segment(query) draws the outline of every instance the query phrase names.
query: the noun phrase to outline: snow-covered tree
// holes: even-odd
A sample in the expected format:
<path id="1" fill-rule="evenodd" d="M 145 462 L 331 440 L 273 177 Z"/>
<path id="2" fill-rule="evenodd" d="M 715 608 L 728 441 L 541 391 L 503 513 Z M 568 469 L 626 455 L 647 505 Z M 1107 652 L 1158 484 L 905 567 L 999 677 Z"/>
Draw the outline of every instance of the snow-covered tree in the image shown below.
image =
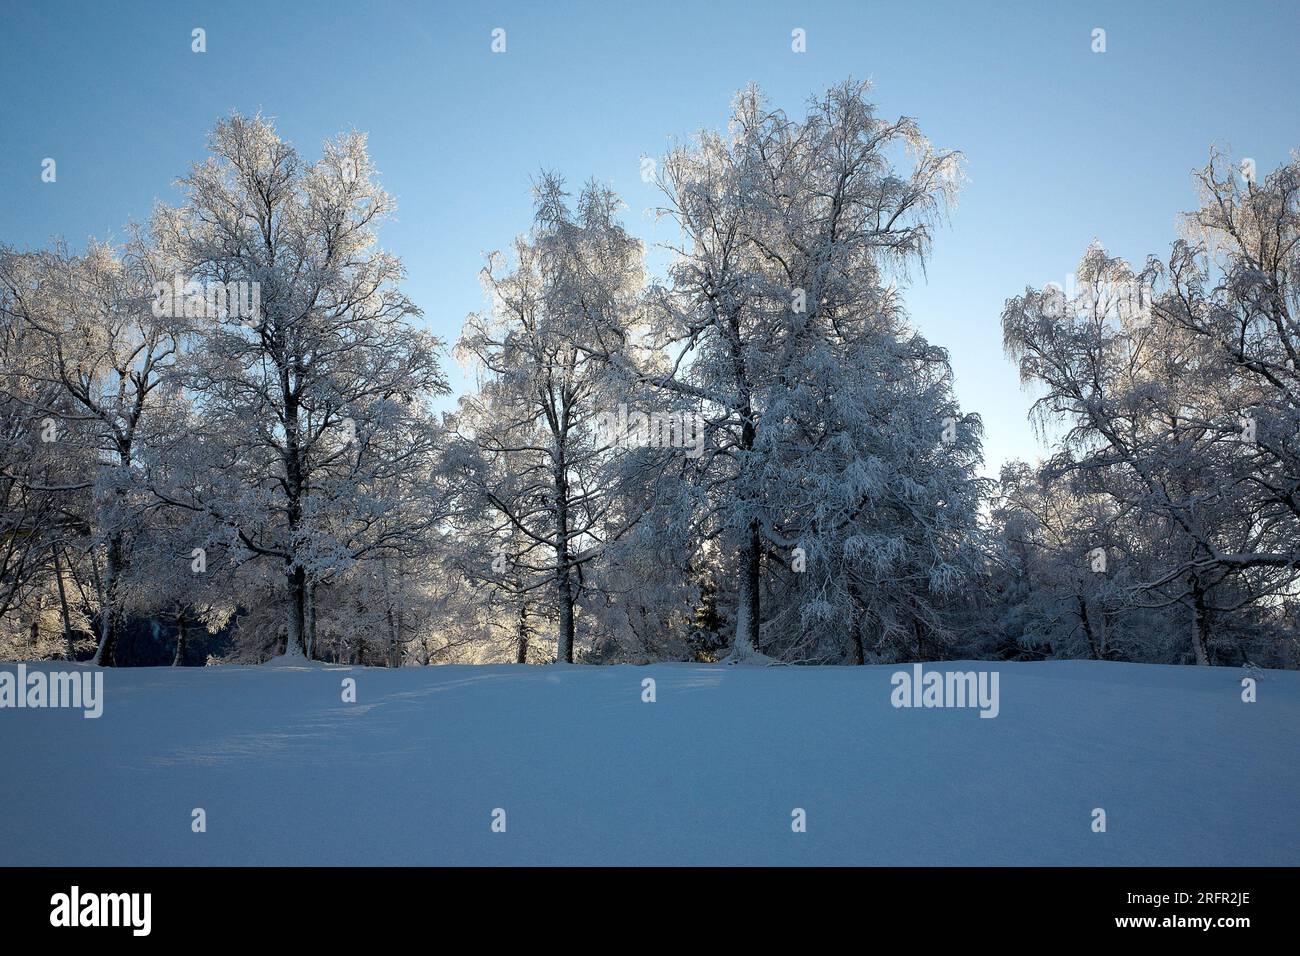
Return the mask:
<path id="1" fill-rule="evenodd" d="M 1217 155 L 1199 175 L 1206 202 L 1188 217 L 1190 237 L 1176 243 L 1167 262 L 1152 258 L 1139 273 L 1094 243 L 1077 269 L 1077 292 L 1032 289 L 1008 301 L 1002 320 L 1008 351 L 1019 361 L 1022 378 L 1043 389 L 1035 409 L 1041 420 L 1063 422 L 1066 427 L 1053 469 L 1073 473 L 1087 490 L 1111 495 L 1130 531 L 1142 530 L 1163 559 L 1130 587 L 1152 606 L 1181 606 L 1189 655 L 1200 665 L 1260 653 L 1238 643 L 1231 620 L 1272 615 L 1300 581 L 1300 462 L 1295 458 L 1300 409 L 1295 399 L 1297 330 L 1295 319 L 1300 168 L 1294 161 L 1260 183 L 1237 183 Z"/>
<path id="2" fill-rule="evenodd" d="M 629 331 L 640 305 L 643 250 L 616 219 L 621 205 L 611 190 L 589 182 L 570 210 L 560 178 L 548 173 L 538 182 L 535 227 L 515 242 L 513 262 L 494 254 L 482 274 L 493 308 L 469 318 L 456 351 L 479 371 L 479 391 L 462 399 L 458 422 L 462 443 L 451 460 L 459 484 L 476 495 L 461 512 L 478 520 L 463 531 L 477 541 L 480 568 L 493 567 L 497 587 L 514 594 L 521 628 L 535 612 L 527 595 L 545 586 L 556 611 L 556 660 L 573 662 L 577 608 L 586 581 L 586 566 L 633 522 L 616 520 L 617 491 L 611 453 L 613 438 L 602 433 L 599 416 L 618 405 L 620 391 L 610 360 L 626 356 Z"/>
<path id="3" fill-rule="evenodd" d="M 710 531 L 734 557 L 730 576 L 736 598 L 734 657 L 742 660 L 767 647 L 761 638 L 762 594 L 785 565 L 812 559 L 816 585 L 794 588 L 800 595 L 773 632 L 837 621 L 842 629 L 858 621 L 871 575 L 896 572 L 893 597 L 908 609 L 909 625 L 934 626 L 916 599 L 951 588 L 959 576 L 958 539 L 974 525 L 975 486 L 970 468 L 978 458 L 978 419 L 966 419 L 954 408 L 946 356 L 907 327 L 895 282 L 926 259 L 933 221 L 952 197 L 959 177 L 959 155 L 932 148 L 911 119 L 881 120 L 867 99 L 868 85 L 848 81 L 811 102 L 802 121 L 768 107 L 755 88 L 738 95 L 728 133 L 705 132 L 665 157 L 660 182 L 668 201 L 662 211 L 682 229 L 668 287 L 655 303 L 657 346 L 678 359 L 667 374 L 642 374 L 641 380 L 697 403 L 709 426 L 701 472 Z M 877 608 L 874 625 L 893 627 L 897 611 Z M 847 576 L 874 566 L 855 587 Z M 945 421 L 958 426 L 944 448 Z"/>
<path id="4" fill-rule="evenodd" d="M 154 285 L 167 274 L 167 256 L 146 236 L 137 231 L 123 252 L 93 241 L 84 255 L 74 255 L 62 243 L 48 251 L 0 256 L 0 278 L 5 316 L 18 323 L 27 342 L 27 355 L 11 374 L 31 385 L 32 410 L 41 420 L 49 452 L 67 457 L 92 454 L 96 465 L 86 487 L 65 486 L 70 490 L 94 495 L 92 543 L 99 594 L 99 638 L 94 662 L 111 665 L 123 622 L 126 581 L 132 548 L 130 539 L 146 504 L 137 479 L 140 451 L 166 416 L 157 399 L 175 364 L 185 330 L 185 316 L 154 309 Z"/>
<path id="5" fill-rule="evenodd" d="M 187 355 L 186 382 L 202 406 L 206 444 L 216 476 L 202 497 L 182 491 L 166 496 L 171 505 L 210 512 L 247 558 L 276 563 L 282 583 L 286 655 L 303 655 L 309 636 L 313 587 L 352 562 L 397 552 L 438 519 L 422 495 L 438 439 L 425 401 L 448 390 L 437 362 L 438 340 L 412 324 L 421 312 L 399 289 L 404 273 L 400 260 L 376 247 L 375 229 L 394 209 L 393 199 L 377 184 L 363 135 L 355 132 L 326 143 L 320 160 L 307 164 L 264 118 L 234 115 L 218 123 L 208 142 L 212 156 L 180 181 L 188 197 L 180 208 L 158 210 L 155 227 L 185 270 L 184 280 L 205 288 L 238 289 L 241 307 L 208 314 L 201 347 Z"/>

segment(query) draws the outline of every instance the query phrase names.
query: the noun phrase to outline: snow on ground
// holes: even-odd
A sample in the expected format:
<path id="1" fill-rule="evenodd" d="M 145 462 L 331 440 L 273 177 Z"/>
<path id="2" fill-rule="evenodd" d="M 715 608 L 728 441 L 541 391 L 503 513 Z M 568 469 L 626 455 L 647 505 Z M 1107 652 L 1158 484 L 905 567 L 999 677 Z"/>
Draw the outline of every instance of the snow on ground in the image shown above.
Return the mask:
<path id="1" fill-rule="evenodd" d="M 892 667 L 759 668 L 677 664 L 646 667 L 512 666 L 381 669 L 311 666 L 109 670 L 101 719 L 83 719 L 79 711 L 0 709 L 0 865 L 258 864 L 1117 864 L 1300 865 L 1300 672 L 1264 672 L 1255 704 L 1241 702 L 1240 670 L 1081 662 L 928 664 L 933 669 L 999 670 L 1000 715 L 989 720 L 968 709 L 894 709 L 890 703 Z M 356 678 L 358 703 L 341 702 L 341 681 Z M 191 833 L 191 810 L 206 810 L 207 833 Z M 1107 811 L 1107 833 L 1090 830 L 1095 806 Z M 657 702 L 642 703 L 642 679 L 657 681 Z M 493 808 L 506 810 L 506 833 L 490 831 Z M 793 808 L 807 811 L 807 833 L 791 830 Z"/>

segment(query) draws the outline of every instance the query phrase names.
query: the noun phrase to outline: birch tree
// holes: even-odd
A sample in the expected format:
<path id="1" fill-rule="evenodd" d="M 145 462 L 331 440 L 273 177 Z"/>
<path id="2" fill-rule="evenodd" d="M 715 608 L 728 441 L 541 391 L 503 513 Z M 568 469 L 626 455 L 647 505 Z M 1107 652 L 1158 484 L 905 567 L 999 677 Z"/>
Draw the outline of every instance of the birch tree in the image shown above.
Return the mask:
<path id="1" fill-rule="evenodd" d="M 85 255 L 74 255 L 62 243 L 49 250 L 21 255 L 9 254 L 0 259 L 0 279 L 6 316 L 20 323 L 30 339 L 31 353 L 16 373 L 35 386 L 33 408 L 66 455 L 78 444 L 96 457 L 96 467 L 88 486 L 68 486 L 64 490 L 90 492 L 94 497 L 94 538 L 99 596 L 99 639 L 93 663 L 112 665 L 121 628 L 133 528 L 144 504 L 136 473 L 141 449 L 165 412 L 157 400 L 176 363 L 185 331 L 185 317 L 154 310 L 154 284 L 171 279 L 167 255 L 147 236 L 135 230 L 132 241 L 122 253 L 103 243 L 91 243 Z"/>
<path id="2" fill-rule="evenodd" d="M 400 260 L 377 247 L 375 231 L 396 205 L 377 183 L 362 134 L 353 132 L 326 143 L 319 161 L 306 163 L 264 118 L 234 115 L 218 123 L 208 142 L 212 156 L 180 181 L 187 198 L 180 208 L 159 210 L 156 229 L 167 237 L 190 282 L 252 290 L 258 301 L 250 316 L 229 310 L 209 318 L 202 344 L 186 365 L 187 384 L 201 399 L 207 428 L 227 480 L 210 488 L 206 498 L 174 494 L 171 504 L 211 512 L 250 560 L 274 563 L 283 582 L 286 655 L 303 656 L 309 631 L 312 585 L 335 566 L 384 551 L 412 530 L 406 522 L 435 520 L 427 509 L 378 506 L 371 492 L 402 477 L 422 476 L 435 446 L 422 403 L 448 389 L 437 362 L 438 341 L 414 325 L 421 312 L 399 289 L 405 274 Z"/>
<path id="3" fill-rule="evenodd" d="M 642 278 L 642 248 L 615 219 L 620 203 L 609 189 L 588 183 L 570 211 L 560 178 L 545 174 L 538 185 L 535 227 L 514 244 L 514 262 L 494 254 L 482 274 L 493 305 L 490 311 L 469 317 L 457 353 L 478 368 L 482 380 L 478 392 L 461 400 L 461 436 L 466 445 L 462 475 L 478 492 L 491 515 L 490 532 L 481 539 L 484 564 L 498 545 L 510 548 L 511 572 L 528 578 L 514 587 L 520 594 L 546 583 L 557 614 L 557 661 L 573 662 L 577 610 L 587 565 L 631 524 L 613 521 L 617 491 L 609 485 L 610 440 L 597 428 L 597 416 L 617 405 L 618 383 L 611 375 L 611 359 L 624 356 L 629 327 L 639 308 Z"/>
<path id="4" fill-rule="evenodd" d="M 1043 387 L 1035 414 L 1066 426 L 1054 467 L 1088 477 L 1089 486 L 1115 497 L 1135 527 L 1156 515 L 1163 563 L 1133 585 L 1143 601 L 1183 608 L 1189 654 L 1199 665 L 1238 658 L 1243 651 L 1227 644 L 1225 622 L 1232 615 L 1266 614 L 1294 590 L 1300 562 L 1295 445 L 1300 413 L 1295 397 L 1297 226 L 1297 166 L 1284 166 L 1261 184 L 1235 181 L 1217 156 L 1198 176 L 1205 202 L 1187 217 L 1188 237 L 1175 243 L 1167 262 L 1152 257 L 1138 273 L 1094 243 L 1076 271 L 1079 294 L 1031 289 L 1009 301 L 1003 315 L 1004 339 L 1025 380 Z"/>
<path id="5" fill-rule="evenodd" d="M 958 153 L 933 149 L 912 119 L 882 120 L 867 99 L 868 85 L 847 81 L 813 100 L 801 121 L 769 107 L 755 88 L 739 94 L 727 134 L 706 131 L 665 157 L 660 183 L 667 200 L 662 212 L 682 230 L 667 288 L 656 305 L 658 345 L 678 360 L 668 374 L 643 377 L 654 386 L 698 401 L 710 427 L 704 462 L 712 532 L 731 554 L 737 599 L 733 658 L 742 660 L 760 651 L 764 566 L 773 571 L 773 556 L 811 545 L 812 538 L 839 532 L 861 503 L 848 500 L 835 516 L 817 517 L 796 503 L 800 496 L 831 485 L 823 453 L 835 449 L 852 460 L 860 449 L 862 421 L 847 422 L 845 417 L 883 411 L 837 406 L 821 389 L 843 376 L 871 387 L 857 371 L 864 353 L 907 341 L 917 368 L 934 365 L 941 381 L 946 358 L 907 329 L 894 282 L 925 261 L 931 239 L 931 225 L 952 197 L 959 177 Z M 936 403 L 927 414 L 900 416 L 894 424 L 936 443 L 944 410 Z M 860 474 L 849 497 L 869 494 Z M 968 428 L 963 449 L 976 433 Z"/>

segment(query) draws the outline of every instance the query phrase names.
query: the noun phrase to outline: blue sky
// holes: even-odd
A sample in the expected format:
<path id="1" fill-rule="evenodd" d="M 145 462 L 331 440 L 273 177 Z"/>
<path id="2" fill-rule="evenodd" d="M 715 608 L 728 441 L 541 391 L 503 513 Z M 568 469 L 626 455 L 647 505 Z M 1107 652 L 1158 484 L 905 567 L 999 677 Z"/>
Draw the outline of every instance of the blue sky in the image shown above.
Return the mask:
<path id="1" fill-rule="evenodd" d="M 948 224 L 939 231 L 926 276 L 915 277 L 906 298 L 915 323 L 932 341 L 950 348 L 962 405 L 985 418 L 987 472 L 1009 458 L 1044 454 L 1025 419 L 1030 400 L 1002 353 L 999 319 L 1003 301 L 1029 285 L 1063 281 L 1093 237 L 1134 262 L 1169 249 L 1178 215 L 1196 202 L 1189 172 L 1204 162 L 1212 141 L 1255 159 L 1262 176 L 1300 146 L 1299 3 L 1004 3 L 751 2 L 561 3 L 133 3 L 0 0 L 0 242 L 32 248 L 60 236 L 79 246 L 89 236 L 120 239 L 126 221 L 146 218 L 154 200 L 176 201 L 173 180 L 203 156 L 205 134 L 222 114 L 262 110 L 312 160 L 325 138 L 352 127 L 369 133 L 372 156 L 400 210 L 380 238 L 409 268 L 408 292 L 425 311 L 427 324 L 451 343 L 468 313 L 483 306 L 477 274 L 487 250 L 503 247 L 530 222 L 530 177 L 545 165 L 576 184 L 591 175 L 614 186 L 628 203 L 627 226 L 650 243 L 671 237 L 646 214 L 657 196 L 640 178 L 640 157 L 662 153 L 670 138 L 724 123 L 732 94 L 752 80 L 778 105 L 797 115 L 809 95 L 849 76 L 872 79 L 882 115 L 913 115 L 935 144 L 965 151 L 969 181 Z M 789 35 L 796 26 L 807 31 L 807 53 L 792 53 Z M 507 53 L 490 52 L 491 30 L 506 29 Z M 206 30 L 207 53 L 190 52 L 193 28 Z M 57 159 L 57 183 L 40 181 L 45 157 Z M 1091 32 L 1106 29 L 1106 53 L 1092 53 Z M 458 388 L 467 382 L 448 361 Z"/>

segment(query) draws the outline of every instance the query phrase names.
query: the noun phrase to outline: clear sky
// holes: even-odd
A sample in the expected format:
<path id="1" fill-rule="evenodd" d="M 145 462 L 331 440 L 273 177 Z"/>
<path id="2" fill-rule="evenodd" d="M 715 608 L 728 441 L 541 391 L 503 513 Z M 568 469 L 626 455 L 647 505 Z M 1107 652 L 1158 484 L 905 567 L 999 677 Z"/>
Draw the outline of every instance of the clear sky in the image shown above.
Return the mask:
<path id="1" fill-rule="evenodd" d="M 1132 262 L 1169 249 L 1178 215 L 1196 202 L 1189 175 L 1216 141 L 1256 160 L 1261 176 L 1300 146 L 1300 0 L 1276 2 L 799 2 L 462 3 L 420 2 L 147 2 L 0 0 L 0 242 L 31 248 L 61 236 L 77 247 L 89 236 L 118 239 L 127 220 L 146 218 L 155 199 L 177 200 L 173 180 L 204 155 L 205 134 L 222 114 L 262 110 L 312 160 L 325 138 L 352 127 L 369 133 L 371 154 L 400 209 L 379 237 L 409 268 L 408 292 L 443 339 L 454 341 L 465 315 L 483 305 L 477 274 L 487 250 L 503 247 L 530 223 L 530 179 L 542 166 L 558 169 L 575 185 L 591 175 L 614 186 L 628 203 L 627 226 L 650 244 L 670 236 L 647 215 L 657 196 L 640 178 L 640 158 L 662 154 L 670 138 L 724 123 L 733 92 L 753 80 L 775 104 L 799 115 L 807 96 L 849 76 L 872 79 L 882 115 L 913 115 L 934 143 L 966 152 L 968 182 L 948 225 L 939 230 L 927 275 L 915 277 L 906 297 L 914 322 L 932 341 L 950 348 L 962 406 L 985 416 L 987 472 L 1009 458 L 1044 454 L 1025 419 L 1030 401 L 1002 352 L 999 320 L 1003 301 L 1029 284 L 1064 281 L 1093 237 Z M 506 53 L 491 53 L 491 30 L 506 29 Z M 207 53 L 191 52 L 191 30 L 206 30 Z M 57 160 L 57 182 L 40 181 L 45 157 Z M 790 50 L 794 28 L 806 30 L 807 53 Z M 1106 53 L 1092 52 L 1092 30 L 1106 30 Z M 458 388 L 466 381 L 447 360 Z"/>

